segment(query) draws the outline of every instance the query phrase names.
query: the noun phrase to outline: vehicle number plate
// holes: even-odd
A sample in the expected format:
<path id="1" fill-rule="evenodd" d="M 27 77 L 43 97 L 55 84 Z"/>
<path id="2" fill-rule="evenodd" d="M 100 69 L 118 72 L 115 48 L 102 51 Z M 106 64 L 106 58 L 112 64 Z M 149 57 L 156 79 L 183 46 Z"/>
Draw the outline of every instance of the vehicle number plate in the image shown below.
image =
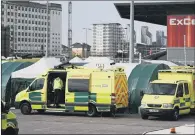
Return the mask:
<path id="1" fill-rule="evenodd" d="M 151 109 L 149 109 L 149 112 L 159 112 L 159 110 Z"/>

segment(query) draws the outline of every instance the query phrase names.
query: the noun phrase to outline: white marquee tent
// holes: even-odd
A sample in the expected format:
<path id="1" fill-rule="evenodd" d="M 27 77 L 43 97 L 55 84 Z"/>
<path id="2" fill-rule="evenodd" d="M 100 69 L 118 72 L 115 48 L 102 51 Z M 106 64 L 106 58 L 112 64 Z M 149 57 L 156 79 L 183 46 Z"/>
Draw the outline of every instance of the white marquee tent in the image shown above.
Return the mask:
<path id="1" fill-rule="evenodd" d="M 83 63 L 84 62 L 81 58 L 77 57 L 75 57 L 68 62 L 70 63 Z"/>
<path id="2" fill-rule="evenodd" d="M 174 66 L 178 66 L 178 65 L 170 61 L 162 60 L 143 60 L 143 62 L 147 62 L 155 64 L 165 64 L 169 66 L 169 67 Z"/>
<path id="3" fill-rule="evenodd" d="M 87 63 L 96 62 L 104 62 L 107 63 L 105 62 L 110 63 L 115 62 L 112 60 L 109 59 L 111 58 L 105 57 L 89 57 L 83 61 Z"/>
<path id="4" fill-rule="evenodd" d="M 50 68 L 54 68 L 54 66 L 56 66 L 60 64 L 61 64 L 60 59 L 58 58 L 50 57 L 52 58 L 48 57 L 50 58 L 41 58 L 39 61 L 28 67 L 17 71 L 12 73 L 12 78 L 36 78 L 36 77 L 44 72 Z"/>

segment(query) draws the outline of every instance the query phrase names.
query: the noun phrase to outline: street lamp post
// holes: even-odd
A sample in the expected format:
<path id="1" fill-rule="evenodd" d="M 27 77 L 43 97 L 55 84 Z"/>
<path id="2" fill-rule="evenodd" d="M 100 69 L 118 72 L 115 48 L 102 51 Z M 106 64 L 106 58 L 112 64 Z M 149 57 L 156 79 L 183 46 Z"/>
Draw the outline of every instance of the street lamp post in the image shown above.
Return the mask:
<path id="1" fill-rule="evenodd" d="M 50 27 L 48 27 L 49 13 L 49 4 L 48 0 L 47 1 L 47 24 L 46 37 L 46 52 L 45 57 L 48 57 L 48 28 Z"/>
<path id="2" fill-rule="evenodd" d="M 125 32 L 124 34 L 125 36 L 124 44 L 122 44 L 122 62 L 124 62 L 124 51 L 125 47 L 124 46 L 126 45 L 127 39 L 127 28 L 124 28 Z"/>
<path id="3" fill-rule="evenodd" d="M 133 63 L 134 59 L 134 37 L 133 39 L 134 33 L 133 35 L 134 29 L 134 1 L 133 0 L 131 1 L 130 10 L 130 23 L 131 21 L 130 26 L 130 37 L 129 52 L 129 63 Z"/>
<path id="4" fill-rule="evenodd" d="M 86 32 L 86 47 L 88 43 L 87 44 L 88 39 L 87 41 L 88 36 L 87 33 L 88 35 L 88 30 L 92 30 L 89 28 L 83 28 Z M 84 59 L 86 55 L 85 47 L 83 48 L 84 50 L 84 55 L 85 53 Z"/>

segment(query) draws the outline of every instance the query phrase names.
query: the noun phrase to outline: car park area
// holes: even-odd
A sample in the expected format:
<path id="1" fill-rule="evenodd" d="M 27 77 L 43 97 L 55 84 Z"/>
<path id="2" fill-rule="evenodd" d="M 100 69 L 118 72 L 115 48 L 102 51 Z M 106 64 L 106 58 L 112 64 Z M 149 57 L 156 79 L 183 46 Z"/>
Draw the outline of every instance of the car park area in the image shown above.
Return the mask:
<path id="1" fill-rule="evenodd" d="M 20 111 L 21 110 L 12 110 L 17 116 L 18 121 L 20 130 L 18 134 L 141 134 L 145 132 L 162 129 L 180 126 L 187 124 L 193 124 L 195 120 L 195 116 L 193 115 L 183 116 L 178 120 L 180 121 L 172 121 L 164 119 L 154 118 L 156 117 L 150 117 L 149 120 L 142 120 L 138 114 L 117 114 L 115 118 L 113 117 L 108 116 L 92 117 L 87 117 L 85 114 L 81 113 L 71 113 L 73 114 L 67 113 L 51 112 L 47 112 L 43 114 L 39 114 L 36 112 L 30 115 L 22 115 Z"/>

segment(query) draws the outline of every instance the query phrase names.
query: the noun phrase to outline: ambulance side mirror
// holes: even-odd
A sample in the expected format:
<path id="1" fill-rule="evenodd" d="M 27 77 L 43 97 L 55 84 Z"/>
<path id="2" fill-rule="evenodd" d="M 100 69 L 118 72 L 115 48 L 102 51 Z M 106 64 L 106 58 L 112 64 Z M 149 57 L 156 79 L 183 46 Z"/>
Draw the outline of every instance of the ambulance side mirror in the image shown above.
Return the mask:
<path id="1" fill-rule="evenodd" d="M 144 92 L 142 91 L 140 91 L 140 96 L 143 97 L 144 96 Z"/>
<path id="2" fill-rule="evenodd" d="M 10 109 L 10 106 L 7 102 L 4 107 L 5 113 L 8 113 Z"/>

